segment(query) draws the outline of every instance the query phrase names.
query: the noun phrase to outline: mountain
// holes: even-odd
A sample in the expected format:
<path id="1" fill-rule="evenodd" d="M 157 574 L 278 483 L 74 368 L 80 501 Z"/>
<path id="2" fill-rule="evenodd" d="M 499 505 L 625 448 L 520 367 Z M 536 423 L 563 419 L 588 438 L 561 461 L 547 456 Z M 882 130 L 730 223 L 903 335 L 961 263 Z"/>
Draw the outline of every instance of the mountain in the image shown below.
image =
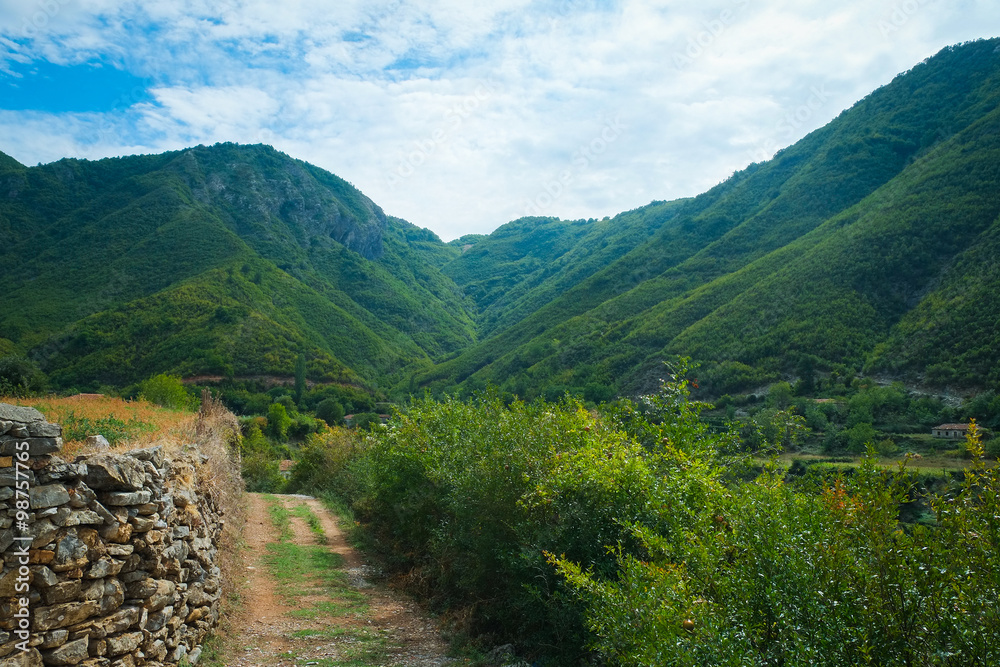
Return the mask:
<path id="1" fill-rule="evenodd" d="M 1000 381 L 1000 263 L 1000 38 L 949 47 L 904 73 L 767 162 L 752 164 L 696 198 L 656 202 L 609 218 L 572 221 L 534 217 L 512 221 L 488 235 L 469 235 L 445 244 L 432 233 L 389 215 L 343 179 L 264 146 L 221 144 L 156 155 L 90 161 L 70 160 L 29 168 L 0 153 L 0 354 L 28 354 L 59 387 L 126 384 L 158 372 L 234 376 L 289 375 L 303 353 L 310 379 L 394 390 L 397 397 L 423 390 L 470 392 L 490 384 L 524 397 L 576 392 L 594 401 L 655 388 L 665 359 L 684 354 L 700 362 L 701 390 L 715 396 L 818 373 L 871 374 L 933 385 L 986 386 Z"/>
<path id="2" fill-rule="evenodd" d="M 292 374 L 297 354 L 306 353 L 310 378 L 373 385 L 411 364 L 454 352 L 474 341 L 474 326 L 453 283 L 442 276 L 436 267 L 460 250 L 445 245 L 430 232 L 385 215 L 379 207 L 344 180 L 267 147 L 222 144 L 157 155 L 86 161 L 68 159 L 28 169 L 11 160 L 0 160 L 0 254 L 5 270 L 0 278 L 0 328 L 7 348 L 31 353 L 57 385 L 79 387 L 132 382 L 157 372 L 204 375 Z"/>
<path id="3" fill-rule="evenodd" d="M 1000 40 L 992 39 L 949 48 L 908 71 L 766 163 L 752 165 L 701 196 L 681 202 L 656 203 L 605 222 L 574 225 L 552 221 L 523 220 L 507 225 L 443 268 L 479 306 L 481 340 L 459 356 L 421 374 L 416 384 L 436 389 L 459 385 L 468 391 L 493 383 L 521 395 L 608 387 L 631 394 L 655 386 L 663 359 L 682 353 L 703 362 L 706 385 L 720 393 L 795 373 L 800 369 L 902 373 L 916 380 L 985 384 L 1000 379 L 995 303 L 998 286 L 994 247 L 1000 203 L 998 145 L 1000 134 Z M 614 242 L 617 235 L 627 236 L 602 266 L 586 267 L 565 283 L 558 279 L 573 257 Z M 633 224 L 650 235 L 627 235 Z"/>

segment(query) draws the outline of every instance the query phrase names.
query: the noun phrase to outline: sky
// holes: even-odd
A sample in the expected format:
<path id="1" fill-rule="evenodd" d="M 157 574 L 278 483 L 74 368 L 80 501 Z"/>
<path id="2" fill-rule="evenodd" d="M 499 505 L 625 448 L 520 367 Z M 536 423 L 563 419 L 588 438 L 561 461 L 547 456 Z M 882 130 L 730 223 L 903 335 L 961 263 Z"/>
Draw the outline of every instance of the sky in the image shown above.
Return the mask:
<path id="1" fill-rule="evenodd" d="M 657 201 L 697 195 L 754 161 L 761 161 L 825 124 L 873 90 L 950 44 L 1000 35 L 1000 9 L 995 0 L 574 0 L 413 1 L 387 0 L 169 0 L 0 0 L 0 150 L 30 166 L 69 157 L 89 159 L 164 151 L 217 142 L 263 143 L 326 169 L 351 182 L 385 210 L 450 240 L 468 233 L 488 233 L 505 222 L 527 215 L 599 219 Z"/>

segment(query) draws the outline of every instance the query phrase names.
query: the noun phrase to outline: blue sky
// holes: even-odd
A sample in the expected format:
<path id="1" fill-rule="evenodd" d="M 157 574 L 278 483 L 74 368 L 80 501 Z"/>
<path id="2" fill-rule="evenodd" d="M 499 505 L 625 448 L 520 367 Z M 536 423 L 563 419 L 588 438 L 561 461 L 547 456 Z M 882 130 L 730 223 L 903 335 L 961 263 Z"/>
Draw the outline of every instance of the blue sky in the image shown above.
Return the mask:
<path id="1" fill-rule="evenodd" d="M 69 157 L 92 158 L 169 150 L 221 141 L 267 144 L 336 173 L 361 189 L 388 213 L 432 229 L 447 240 L 465 233 L 484 233 L 527 213 L 574 218 L 604 217 L 658 200 L 695 195 L 822 125 L 897 74 L 952 43 L 1000 35 L 1000 11 L 993 0 L 712 0 L 705 2 L 606 0 L 496 0 L 486 3 L 341 0 L 336 3 L 287 0 L 147 0 L 141 3 L 106 0 L 0 0 L 0 150 L 29 165 Z"/>

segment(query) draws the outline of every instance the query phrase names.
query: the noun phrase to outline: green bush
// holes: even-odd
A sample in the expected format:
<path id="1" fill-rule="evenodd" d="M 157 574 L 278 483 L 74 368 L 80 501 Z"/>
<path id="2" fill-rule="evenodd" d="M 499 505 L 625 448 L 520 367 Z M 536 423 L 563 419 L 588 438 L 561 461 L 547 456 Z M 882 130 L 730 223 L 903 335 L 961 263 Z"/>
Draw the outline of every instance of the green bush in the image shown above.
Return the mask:
<path id="1" fill-rule="evenodd" d="M 320 402 L 316 407 L 316 417 L 323 420 L 330 426 L 335 426 L 341 423 L 345 414 L 344 407 L 336 400 L 332 398 L 327 398 Z"/>
<path id="2" fill-rule="evenodd" d="M 995 437 L 984 443 L 984 451 L 986 456 L 991 459 L 996 459 L 1000 458 L 1000 437 Z"/>
<path id="3" fill-rule="evenodd" d="M 0 396 L 23 396 L 39 392 L 45 387 L 46 377 L 32 361 L 16 355 L 0 356 Z"/>
<path id="4" fill-rule="evenodd" d="M 189 394 L 180 377 L 164 374 L 159 374 L 140 383 L 140 397 L 150 402 L 170 409 L 185 410 L 195 408 L 198 400 Z"/>
<path id="5" fill-rule="evenodd" d="M 415 400 L 388 428 L 309 436 L 289 488 L 317 493 L 332 491 L 347 499 L 361 525 L 382 551 L 390 569 L 421 585 L 421 593 L 439 608 L 461 609 L 466 630 L 494 643 L 513 642 L 530 658 L 544 664 L 695 665 L 997 664 L 1000 659 L 1000 620 L 995 603 L 1000 589 L 1000 538 L 994 520 L 1000 513 L 1000 470 L 984 466 L 977 432 L 967 444 L 973 460 L 962 483 L 923 500 L 934 510 L 928 525 L 900 523 L 900 508 L 911 503 L 921 483 L 904 469 L 883 470 L 876 464 L 873 447 L 859 469 L 813 465 L 787 483 L 779 467 L 723 457 L 719 452 L 744 450 L 733 433 L 710 428 L 699 415 L 708 406 L 691 400 L 681 365 L 655 395 L 606 405 L 602 413 L 588 411 L 577 399 L 506 403 L 495 391 L 470 400 Z"/>
<path id="6" fill-rule="evenodd" d="M 273 446 L 267 439 L 256 425 L 252 425 L 249 431 L 241 440 L 242 474 L 247 490 L 251 492 L 278 493 L 283 490 L 286 482 L 280 473 L 280 461 L 287 456 L 287 452 Z"/>
<path id="7" fill-rule="evenodd" d="M 280 441 L 286 441 L 288 437 L 288 431 L 292 421 L 288 414 L 285 406 L 280 403 L 274 403 L 268 408 L 267 421 L 268 434 Z"/>
<path id="8" fill-rule="evenodd" d="M 80 441 L 85 440 L 87 436 L 100 434 L 104 436 L 112 447 L 135 438 L 144 433 L 155 432 L 156 426 L 134 418 L 126 422 L 112 415 L 97 419 L 76 416 L 74 412 L 71 413 L 61 421 L 64 439 Z"/>
<path id="9" fill-rule="evenodd" d="M 353 424 L 353 428 L 361 430 L 369 430 L 380 425 L 381 423 L 381 419 L 377 413 L 369 412 L 365 412 L 354 415 Z"/>

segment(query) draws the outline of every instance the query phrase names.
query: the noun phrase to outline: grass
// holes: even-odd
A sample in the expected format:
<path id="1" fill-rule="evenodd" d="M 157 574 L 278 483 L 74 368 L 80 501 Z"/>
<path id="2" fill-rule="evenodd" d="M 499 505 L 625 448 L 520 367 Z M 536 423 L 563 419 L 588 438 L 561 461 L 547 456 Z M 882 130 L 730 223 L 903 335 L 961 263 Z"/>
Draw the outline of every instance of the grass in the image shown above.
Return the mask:
<path id="1" fill-rule="evenodd" d="M 304 504 L 300 504 L 293 509 L 291 513 L 292 515 L 302 519 L 306 522 L 319 544 L 327 544 L 327 539 L 320 520 L 318 516 L 313 513 L 308 506 Z"/>
<path id="2" fill-rule="evenodd" d="M 272 523 L 279 532 L 279 542 L 268 545 L 265 564 L 277 582 L 287 605 L 295 609 L 289 615 L 306 619 L 328 618 L 352 620 L 363 617 L 369 609 L 364 596 L 350 586 L 343 557 L 325 548 L 327 539 L 319 517 L 304 503 L 288 509 L 280 499 L 272 495 L 264 495 Z M 299 630 L 289 635 L 293 639 L 327 639 L 335 653 L 335 657 L 308 661 L 311 665 L 331 667 L 371 667 L 388 664 L 390 647 L 387 638 L 379 631 L 347 624 L 343 626 Z M 317 544 L 301 545 L 294 543 L 293 518 L 301 519 L 308 525 Z M 297 651 L 291 651 L 283 655 L 295 663 L 300 662 Z"/>
<path id="3" fill-rule="evenodd" d="M 0 398 L 0 402 L 37 408 L 50 422 L 62 424 L 64 428 L 64 440 L 63 455 L 73 456 L 84 451 L 83 443 L 88 435 L 100 434 L 105 436 L 112 445 L 119 449 L 131 449 L 166 443 L 181 444 L 192 439 L 196 416 L 193 412 L 167 409 L 142 400 L 130 401 L 119 398 L 99 395 L 79 395 L 70 397 Z"/>
<path id="4" fill-rule="evenodd" d="M 292 542 L 293 535 L 291 520 L 292 516 L 305 519 L 317 540 L 325 538 L 319 520 L 306 505 L 302 504 L 289 511 L 278 498 L 267 494 L 265 498 L 272 522 L 280 534 L 279 542 L 269 544 L 265 563 L 280 585 L 287 605 L 295 608 L 294 615 L 303 618 L 359 616 L 368 611 L 364 596 L 350 586 L 344 567 L 344 558 L 319 544 L 311 545 L 299 545 Z"/>

